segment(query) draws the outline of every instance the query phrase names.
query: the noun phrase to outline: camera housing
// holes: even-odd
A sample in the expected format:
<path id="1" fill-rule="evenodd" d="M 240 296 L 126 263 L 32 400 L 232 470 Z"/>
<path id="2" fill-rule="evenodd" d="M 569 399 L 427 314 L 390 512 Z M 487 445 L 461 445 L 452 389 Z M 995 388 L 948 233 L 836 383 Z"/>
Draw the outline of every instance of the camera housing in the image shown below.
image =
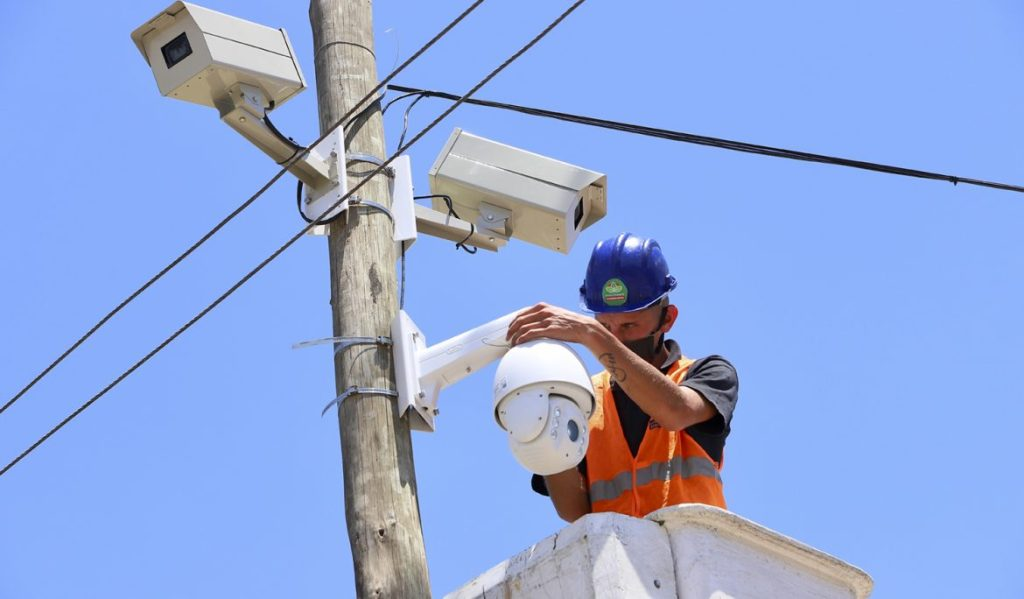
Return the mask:
<path id="1" fill-rule="evenodd" d="M 571 347 L 562 342 L 542 339 L 512 347 L 499 363 L 494 380 L 494 418 L 507 433 L 509 445 L 515 459 L 525 468 L 534 474 L 549 475 L 573 468 L 584 459 L 589 442 L 588 420 L 596 405 L 590 378 L 583 362 Z"/>
<path id="2" fill-rule="evenodd" d="M 474 224 L 477 230 L 497 240 L 507 240 L 512 237 L 567 254 L 581 231 L 604 217 L 607 211 L 606 178 L 603 174 L 480 137 L 456 127 L 429 172 L 431 194 L 449 196 L 459 217 Z M 444 199 L 436 198 L 433 202 L 433 210 L 443 213 L 446 209 Z"/>
<path id="3" fill-rule="evenodd" d="M 319 216 L 346 192 L 344 177 L 338 177 L 338 156 L 344 157 L 344 133 L 340 127 L 302 157 L 296 158 L 297 145 L 271 126 L 266 114 L 304 89 L 305 82 L 286 32 L 254 23 L 179 0 L 132 32 L 131 37 L 149 65 L 162 95 L 218 109 L 222 121 L 280 164 L 288 163 L 288 170 L 304 182 L 310 192 L 303 212 Z"/>
<path id="4" fill-rule="evenodd" d="M 179 0 L 133 31 L 132 39 L 149 64 L 162 94 L 194 103 L 217 108 L 224 112 L 224 104 L 231 105 L 230 90 L 241 84 L 261 89 L 270 106 L 279 106 L 304 89 L 306 84 L 286 32 L 254 23 Z"/>
<path id="5" fill-rule="evenodd" d="M 513 312 L 432 346 L 427 346 L 426 338 L 407 314 L 401 309 L 393 321 L 391 329 L 400 415 L 408 415 L 410 429 L 433 432 L 440 390 L 499 359 L 493 386 L 493 415 L 500 427 L 506 431 L 513 456 L 524 467 L 535 474 L 548 475 L 573 468 L 584 458 L 589 442 L 588 420 L 595 407 L 593 388 L 584 363 L 568 344 L 558 341 L 542 339 L 511 347 L 505 339 L 509 325 L 519 312 Z"/>

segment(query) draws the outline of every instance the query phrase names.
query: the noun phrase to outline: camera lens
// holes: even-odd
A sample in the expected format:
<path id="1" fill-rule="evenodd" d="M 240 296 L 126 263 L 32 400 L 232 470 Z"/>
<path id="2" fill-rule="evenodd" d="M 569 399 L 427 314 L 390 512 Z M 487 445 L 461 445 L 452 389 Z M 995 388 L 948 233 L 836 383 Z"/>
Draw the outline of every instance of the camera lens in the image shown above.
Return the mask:
<path id="1" fill-rule="evenodd" d="M 576 442 L 579 437 L 579 427 L 574 420 L 570 419 L 567 423 L 567 430 L 569 438 L 571 442 Z"/>
<path id="2" fill-rule="evenodd" d="M 183 32 L 165 45 L 161 49 L 168 70 L 193 53 L 186 34 Z"/>

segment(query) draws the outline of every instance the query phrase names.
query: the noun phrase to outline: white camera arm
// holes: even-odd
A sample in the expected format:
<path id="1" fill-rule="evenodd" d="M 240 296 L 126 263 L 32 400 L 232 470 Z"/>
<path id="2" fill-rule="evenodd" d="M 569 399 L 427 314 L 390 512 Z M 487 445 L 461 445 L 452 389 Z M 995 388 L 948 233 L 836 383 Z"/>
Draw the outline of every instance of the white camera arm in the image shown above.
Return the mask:
<path id="1" fill-rule="evenodd" d="M 405 311 L 399 311 L 392 324 L 392 334 L 400 415 L 409 412 L 411 429 L 430 432 L 434 431 L 434 419 L 437 414 L 437 401 L 441 389 L 458 381 L 504 356 L 510 348 L 505 336 L 509 325 L 519 311 L 508 314 L 437 344 L 427 347 L 425 337 Z"/>
<path id="2" fill-rule="evenodd" d="M 227 96 L 215 102 L 223 122 L 240 134 L 279 164 L 285 164 L 296 152 L 296 148 L 269 127 L 264 120 L 268 111 L 269 101 L 262 89 L 258 87 L 238 82 L 229 89 Z M 315 148 L 307 155 L 290 166 L 289 171 L 311 188 L 318 189 L 330 186 L 338 180 L 337 172 L 332 171 L 332 156 L 322 156 Z M 333 156 L 335 164 L 338 156 Z"/>

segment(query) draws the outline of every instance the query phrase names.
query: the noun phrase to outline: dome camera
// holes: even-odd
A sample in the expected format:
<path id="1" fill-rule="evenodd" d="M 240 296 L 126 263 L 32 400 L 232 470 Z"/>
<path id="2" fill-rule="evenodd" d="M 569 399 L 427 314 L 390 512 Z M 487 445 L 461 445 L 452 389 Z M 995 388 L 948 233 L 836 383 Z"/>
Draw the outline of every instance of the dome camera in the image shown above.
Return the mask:
<path id="1" fill-rule="evenodd" d="M 582 361 L 572 348 L 564 343 L 548 340 L 536 340 L 510 349 L 500 362 L 495 376 L 494 391 L 495 419 L 508 435 L 510 448 L 517 461 L 534 474 L 549 475 L 573 468 L 584 459 L 589 441 L 588 420 L 594 408 L 594 398 L 590 378 Z"/>
<path id="2" fill-rule="evenodd" d="M 510 347 L 506 339 L 509 325 L 520 311 L 510 313 L 437 344 L 428 346 L 425 336 L 404 311 L 399 311 L 392 325 L 399 414 L 408 415 L 410 429 L 434 432 L 440 391 L 499 359 L 493 387 L 493 415 L 498 424 L 507 434 L 511 451 L 518 462 L 529 471 L 542 475 L 550 475 L 573 468 L 585 457 L 589 439 L 588 420 L 595 407 L 593 388 L 584 363 L 567 343 L 544 339 Z"/>

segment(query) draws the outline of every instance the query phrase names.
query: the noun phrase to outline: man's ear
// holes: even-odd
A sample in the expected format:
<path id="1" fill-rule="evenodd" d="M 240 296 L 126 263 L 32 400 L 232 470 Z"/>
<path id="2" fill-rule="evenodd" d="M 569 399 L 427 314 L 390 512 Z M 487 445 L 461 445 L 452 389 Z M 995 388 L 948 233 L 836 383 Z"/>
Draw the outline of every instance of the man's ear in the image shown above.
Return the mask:
<path id="1" fill-rule="evenodd" d="M 670 304 L 665 307 L 665 312 L 664 321 L 659 330 L 661 333 L 665 333 L 669 332 L 677 320 L 679 313 L 678 309 L 674 304 Z"/>

